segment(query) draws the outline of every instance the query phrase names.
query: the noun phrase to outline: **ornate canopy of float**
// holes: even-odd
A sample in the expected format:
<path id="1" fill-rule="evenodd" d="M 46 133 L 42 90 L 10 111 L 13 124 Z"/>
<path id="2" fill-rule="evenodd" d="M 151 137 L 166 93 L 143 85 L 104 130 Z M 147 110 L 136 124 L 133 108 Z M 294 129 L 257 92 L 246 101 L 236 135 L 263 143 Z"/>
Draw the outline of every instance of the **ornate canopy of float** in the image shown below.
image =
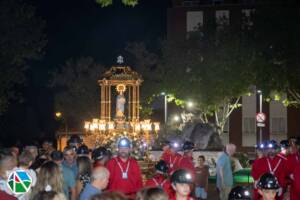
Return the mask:
<path id="1" fill-rule="evenodd" d="M 100 114 L 100 118 L 94 118 L 89 121 L 85 121 L 84 126 L 85 134 L 88 135 L 93 136 L 94 146 L 108 145 L 116 141 L 121 136 L 127 136 L 137 145 L 141 148 L 147 149 L 151 148 L 151 144 L 156 137 L 160 129 L 159 122 L 153 122 L 149 119 L 140 119 L 140 87 L 143 81 L 141 76 L 135 71 L 131 69 L 131 67 L 123 65 L 123 57 L 119 56 L 117 59 L 117 65 L 112 67 L 102 75 L 102 79 L 98 81 L 101 89 Z"/>

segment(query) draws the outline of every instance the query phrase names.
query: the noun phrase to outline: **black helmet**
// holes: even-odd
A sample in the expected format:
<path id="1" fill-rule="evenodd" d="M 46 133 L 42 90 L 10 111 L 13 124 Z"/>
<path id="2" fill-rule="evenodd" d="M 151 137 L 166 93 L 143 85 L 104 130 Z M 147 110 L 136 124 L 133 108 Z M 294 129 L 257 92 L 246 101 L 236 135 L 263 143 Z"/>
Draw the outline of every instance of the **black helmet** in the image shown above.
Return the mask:
<path id="1" fill-rule="evenodd" d="M 72 146 L 76 146 L 76 144 L 81 144 L 82 143 L 82 139 L 77 135 L 72 135 L 70 139 L 68 141 L 68 145 Z"/>
<path id="2" fill-rule="evenodd" d="M 263 150 L 264 149 L 266 144 L 262 143 L 255 145 L 255 148 L 258 150 Z"/>
<path id="3" fill-rule="evenodd" d="M 94 149 L 92 153 L 92 158 L 95 162 L 95 160 L 100 160 L 104 158 L 104 157 L 109 155 L 109 154 L 108 150 L 104 147 L 99 147 L 95 149 Z"/>
<path id="4" fill-rule="evenodd" d="M 186 183 L 190 184 L 194 182 L 193 181 L 192 179 L 191 172 L 190 174 L 187 170 L 183 169 L 178 169 L 180 170 L 176 170 L 171 176 L 171 183 L 175 183 L 173 184 L 180 183 Z"/>
<path id="5" fill-rule="evenodd" d="M 229 192 L 228 200 L 251 200 L 251 194 L 249 190 L 245 187 L 240 186 L 236 186 L 236 187 L 232 189 L 230 193 Z"/>
<path id="6" fill-rule="evenodd" d="M 50 154 L 51 159 L 54 161 L 60 161 L 64 159 L 63 153 L 61 151 L 55 150 Z"/>
<path id="7" fill-rule="evenodd" d="M 277 149 L 279 147 L 276 141 L 274 140 L 269 140 L 271 141 L 267 141 L 265 148 L 268 149 Z"/>
<path id="8" fill-rule="evenodd" d="M 163 146 L 170 145 L 172 143 L 168 140 L 163 140 L 162 143 Z"/>
<path id="9" fill-rule="evenodd" d="M 76 150 L 77 155 L 88 155 L 89 154 L 89 150 L 87 146 L 85 145 L 81 145 L 77 150 L 77 152 Z"/>
<path id="10" fill-rule="evenodd" d="M 165 173 L 167 172 L 169 168 L 167 164 L 164 160 L 160 160 L 155 166 L 155 169 L 158 171 Z"/>
<path id="11" fill-rule="evenodd" d="M 280 143 L 281 148 L 287 149 L 289 146 L 289 141 L 287 140 L 281 140 Z"/>
<path id="12" fill-rule="evenodd" d="M 181 146 L 179 142 L 177 141 L 172 141 L 170 142 L 170 146 L 172 149 L 179 150 L 180 150 Z"/>
<path id="13" fill-rule="evenodd" d="M 261 189 L 269 189 L 273 190 L 274 189 L 278 189 L 280 187 L 277 179 L 273 174 L 269 173 L 267 173 L 263 174 L 260 178 L 258 184 L 257 182 L 257 187 Z"/>
<path id="14" fill-rule="evenodd" d="M 118 140 L 117 145 L 117 147 L 120 148 L 132 148 L 132 144 L 130 140 L 126 137 L 122 137 Z"/>
<path id="15" fill-rule="evenodd" d="M 184 142 L 183 146 L 183 150 L 186 151 L 193 150 L 194 148 L 194 143 L 189 141 L 185 141 L 187 142 Z"/>

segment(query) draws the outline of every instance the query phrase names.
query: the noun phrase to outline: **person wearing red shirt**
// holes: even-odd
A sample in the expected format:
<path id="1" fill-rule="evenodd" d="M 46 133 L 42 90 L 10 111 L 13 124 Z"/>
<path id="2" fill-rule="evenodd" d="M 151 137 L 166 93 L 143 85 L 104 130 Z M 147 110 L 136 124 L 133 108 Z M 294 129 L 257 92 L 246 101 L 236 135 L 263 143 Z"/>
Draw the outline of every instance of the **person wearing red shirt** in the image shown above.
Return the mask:
<path id="1" fill-rule="evenodd" d="M 290 150 L 292 154 L 299 152 L 298 151 L 297 146 L 296 142 L 297 144 L 297 138 L 295 137 L 291 137 L 289 138 Z"/>
<path id="2" fill-rule="evenodd" d="M 287 165 L 288 169 L 288 173 L 291 174 L 294 170 L 295 167 L 299 164 L 300 164 L 300 155 L 299 151 L 300 143 L 300 138 L 299 138 L 295 141 L 292 139 L 291 138 L 292 144 L 290 141 L 290 153 L 287 158 L 288 160 Z"/>
<path id="3" fill-rule="evenodd" d="M 183 169 L 179 169 L 174 172 L 171 177 L 171 181 L 172 187 L 175 192 L 175 194 L 169 199 L 172 200 L 194 200 L 194 198 L 190 197 L 191 189 L 191 184 L 193 184 L 193 181 L 192 176 L 187 170 Z"/>
<path id="4" fill-rule="evenodd" d="M 275 175 L 279 182 L 280 187 L 277 195 L 279 200 L 283 198 L 283 190 L 286 186 L 286 167 L 284 164 L 285 161 L 280 157 L 276 155 L 276 150 L 278 146 L 276 142 L 277 141 L 271 141 L 267 142 L 266 147 L 265 145 L 266 151 L 266 156 L 262 158 L 257 160 L 253 165 L 252 167 L 251 174 L 254 180 L 254 193 L 256 193 L 257 192 L 256 185 L 260 177 L 265 173 L 271 173 Z M 258 200 L 259 198 L 256 194 L 253 199 Z"/>
<path id="5" fill-rule="evenodd" d="M 19 200 L 17 198 L 13 196 L 8 194 L 5 192 L 0 190 L 0 199 L 3 200 Z"/>
<path id="6" fill-rule="evenodd" d="M 264 148 L 265 150 L 265 145 L 267 145 L 267 143 L 261 143 L 256 145 L 255 144 L 256 156 L 256 157 L 254 161 L 253 162 L 252 166 L 257 166 L 257 164 L 258 160 L 264 157 L 265 155 Z M 259 194 L 256 188 L 255 190 L 254 188 L 253 193 L 253 198 L 256 199 L 259 197 Z"/>
<path id="7" fill-rule="evenodd" d="M 168 196 L 172 196 L 172 190 L 170 181 L 167 179 L 167 175 L 168 167 L 165 161 L 161 160 L 155 165 L 156 173 L 152 178 L 151 178 L 146 181 L 145 186 L 148 187 L 159 187 L 163 189 L 168 195 Z"/>
<path id="8" fill-rule="evenodd" d="M 283 159 L 283 163 L 286 167 L 286 178 L 285 176 L 286 182 L 286 186 L 283 191 L 285 196 L 289 196 L 291 194 L 289 193 L 290 189 L 291 180 L 290 178 L 291 170 L 288 170 L 293 167 L 289 165 L 290 150 L 290 145 L 288 140 L 281 140 L 280 143 L 280 152 L 276 155 Z"/>
<path id="9" fill-rule="evenodd" d="M 141 189 L 143 185 L 140 167 L 137 162 L 134 158 L 130 157 L 130 152 L 132 148 L 132 143 L 127 137 L 123 137 L 118 140 L 117 144 L 118 150 L 118 156 L 114 157 L 109 160 L 106 166 L 110 173 L 108 188 L 109 191 L 117 191 L 121 192 L 130 197 L 134 197 L 136 192 Z"/>
<path id="10" fill-rule="evenodd" d="M 162 156 L 162 160 L 163 160 L 167 163 L 169 168 L 168 173 L 170 175 L 177 169 L 178 163 L 180 159 L 183 156 L 178 153 L 179 149 L 180 151 L 180 146 L 178 142 L 174 141 L 173 140 L 170 144 L 170 152 L 163 157 Z"/>
<path id="11" fill-rule="evenodd" d="M 171 151 L 170 150 L 170 144 L 171 144 L 169 140 L 165 140 L 164 142 L 163 140 L 162 147 L 163 152 L 160 158 L 160 160 L 165 160 L 169 155 Z"/>
<path id="12" fill-rule="evenodd" d="M 277 191 L 280 187 L 280 186 L 277 179 L 273 174 L 269 173 L 264 173 L 260 178 L 257 184 L 258 191 L 261 196 L 260 200 L 275 200 L 276 195 Z"/>
<path id="13" fill-rule="evenodd" d="M 105 166 L 108 161 L 110 156 L 109 156 L 110 154 L 108 150 L 104 147 L 99 147 L 95 149 L 94 149 L 92 153 L 92 158 L 94 162 L 93 163 L 93 167 L 95 168 L 99 166 Z"/>
<path id="14" fill-rule="evenodd" d="M 289 144 L 288 140 L 281 140 L 280 143 L 280 151 L 277 155 L 282 158 L 285 162 L 287 162 L 289 154 L 290 154 L 289 148 Z"/>
<path id="15" fill-rule="evenodd" d="M 264 154 L 264 150 L 265 144 L 264 143 L 260 143 L 262 144 L 255 145 L 256 155 L 256 159 L 259 159 L 265 156 Z"/>
<path id="16" fill-rule="evenodd" d="M 290 174 L 291 181 L 290 196 L 290 200 L 296 200 L 300 199 L 300 152 L 300 138 L 298 138 L 295 144 L 298 150 L 298 151 L 292 154 L 288 157 L 288 170 Z"/>
<path id="17" fill-rule="evenodd" d="M 189 171 L 191 174 L 194 181 L 195 177 L 195 167 L 193 161 L 193 157 L 194 143 L 189 141 L 185 141 L 187 142 L 184 142 L 183 147 L 184 155 L 180 158 L 178 162 L 177 169 L 185 169 Z"/>

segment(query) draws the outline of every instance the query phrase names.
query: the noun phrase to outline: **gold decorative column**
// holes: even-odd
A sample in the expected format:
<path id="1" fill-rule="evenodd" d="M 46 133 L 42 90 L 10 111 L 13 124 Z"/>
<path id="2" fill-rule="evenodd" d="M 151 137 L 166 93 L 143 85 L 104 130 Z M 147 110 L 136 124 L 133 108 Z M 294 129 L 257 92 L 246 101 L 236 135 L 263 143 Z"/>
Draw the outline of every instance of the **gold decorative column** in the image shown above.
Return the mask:
<path id="1" fill-rule="evenodd" d="M 137 86 L 137 91 L 136 100 L 137 98 L 136 103 L 136 115 L 137 117 L 136 116 L 138 122 L 139 120 L 139 105 L 140 107 L 139 103 L 140 105 L 139 98 L 139 84 L 137 84 L 136 88 Z"/>
<path id="2" fill-rule="evenodd" d="M 100 84 L 101 88 L 101 100 L 100 105 L 101 103 L 100 110 L 100 119 L 105 119 L 105 87 L 103 83 Z"/>
<path id="3" fill-rule="evenodd" d="M 111 85 L 109 85 L 108 88 L 108 121 L 111 121 Z"/>
<path id="4" fill-rule="evenodd" d="M 137 92 L 136 87 L 134 84 L 133 88 L 133 92 L 132 97 L 133 97 L 132 102 L 132 120 L 135 121 L 136 121 L 136 90 Z"/>
<path id="5" fill-rule="evenodd" d="M 128 118 L 129 122 L 131 119 L 131 114 L 132 102 L 131 100 L 132 96 L 131 98 L 132 94 L 132 89 L 131 91 L 132 86 L 128 86 Z"/>

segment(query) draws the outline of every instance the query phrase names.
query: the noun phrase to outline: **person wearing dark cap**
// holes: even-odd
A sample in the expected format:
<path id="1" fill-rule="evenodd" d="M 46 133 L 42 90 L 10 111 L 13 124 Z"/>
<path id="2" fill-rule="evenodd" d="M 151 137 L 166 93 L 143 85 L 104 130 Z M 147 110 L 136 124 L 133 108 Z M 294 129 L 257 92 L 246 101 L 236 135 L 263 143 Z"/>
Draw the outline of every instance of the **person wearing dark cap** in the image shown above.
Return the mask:
<path id="1" fill-rule="evenodd" d="M 194 143 L 189 141 L 184 142 L 184 143 L 182 148 L 184 153 L 182 157 L 179 160 L 177 168 L 180 169 L 184 169 L 188 170 L 191 174 L 193 178 L 194 181 L 195 177 L 195 167 L 193 161 L 193 155 L 194 147 Z"/>
<path id="2" fill-rule="evenodd" d="M 278 191 L 277 198 L 279 199 L 283 199 L 283 190 L 286 186 L 287 167 L 285 164 L 285 160 L 277 155 L 275 151 L 279 148 L 278 144 L 273 140 L 266 142 L 265 152 L 266 150 L 266 156 L 260 159 L 256 162 L 254 163 L 252 167 L 251 174 L 254 180 L 254 200 L 260 199 L 260 195 L 257 194 L 257 184 L 261 176 L 266 173 L 271 173 L 275 175 L 278 180 L 280 187 Z"/>
<path id="3" fill-rule="evenodd" d="M 172 187 L 175 192 L 175 194 L 169 199 L 172 200 L 193 200 L 192 196 L 191 198 L 190 196 L 191 190 L 191 186 L 193 183 L 192 175 L 186 170 L 184 169 L 179 169 L 174 172 L 171 177 L 171 181 Z"/>
<path id="4" fill-rule="evenodd" d="M 90 157 L 89 156 L 89 150 L 87 146 L 83 144 L 82 145 L 78 147 L 76 151 L 77 157 L 84 156 Z"/>
<path id="5" fill-rule="evenodd" d="M 134 197 L 136 192 L 140 190 L 143 185 L 141 171 L 139 165 L 136 160 L 129 155 L 132 149 L 132 142 L 126 137 L 121 137 L 117 142 L 117 150 L 118 156 L 114 157 L 109 160 L 106 166 L 109 171 L 111 175 L 109 178 L 108 190 L 113 191 L 118 191 L 123 193 L 130 197 Z"/>
<path id="6" fill-rule="evenodd" d="M 72 135 L 68 141 L 67 142 L 68 146 L 71 146 L 75 148 L 75 149 L 79 148 L 80 145 L 81 147 L 82 141 L 82 140 L 79 135 Z"/>
<path id="7" fill-rule="evenodd" d="M 237 186 L 233 188 L 230 192 L 228 198 L 228 200 L 250 200 L 252 199 L 251 196 L 250 190 L 246 187 L 241 186 Z"/>
<path id="8" fill-rule="evenodd" d="M 171 141 L 170 144 L 170 152 L 163 157 L 162 156 L 162 160 L 163 160 L 167 163 L 169 168 L 168 173 L 170 176 L 177 168 L 178 170 L 178 163 L 182 156 L 182 155 L 177 152 L 181 149 L 180 146 L 179 142 L 175 141 Z"/>
<path id="9" fill-rule="evenodd" d="M 168 166 L 166 162 L 162 160 L 158 161 L 155 166 L 156 172 L 154 176 L 146 181 L 145 186 L 148 187 L 159 187 L 163 189 L 169 196 L 173 193 L 172 192 L 170 181 L 167 178 L 167 176 Z"/>
<path id="10" fill-rule="evenodd" d="M 105 166 L 110 157 L 110 153 L 109 152 L 105 147 L 99 147 L 95 149 L 94 149 L 92 153 L 93 165 L 94 168 L 98 166 Z"/>
<path id="11" fill-rule="evenodd" d="M 70 197 L 71 200 L 75 200 L 76 198 L 76 193 L 75 189 L 76 183 L 76 178 L 73 173 L 72 170 L 66 167 L 62 164 L 63 162 L 64 156 L 62 152 L 56 150 L 52 152 L 50 156 L 52 161 L 56 163 L 60 168 L 62 172 L 63 178 L 63 187 L 64 193 L 68 199 Z"/>
<path id="12" fill-rule="evenodd" d="M 275 200 L 276 194 L 280 186 L 276 177 L 271 173 L 264 173 L 260 178 L 257 184 L 258 191 L 261 196 L 260 200 Z"/>

